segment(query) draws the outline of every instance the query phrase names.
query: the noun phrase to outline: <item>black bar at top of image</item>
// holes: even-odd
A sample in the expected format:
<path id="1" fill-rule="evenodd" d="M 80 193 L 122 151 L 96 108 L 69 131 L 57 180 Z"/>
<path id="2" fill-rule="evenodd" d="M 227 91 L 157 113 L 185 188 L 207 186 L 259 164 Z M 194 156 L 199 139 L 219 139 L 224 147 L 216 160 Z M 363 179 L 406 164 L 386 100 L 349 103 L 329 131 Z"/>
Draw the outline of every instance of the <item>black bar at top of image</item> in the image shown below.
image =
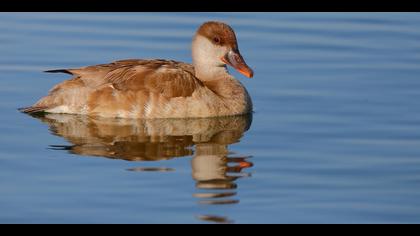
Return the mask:
<path id="1" fill-rule="evenodd" d="M 208 12 L 238 12 L 249 11 L 272 12 L 277 11 L 281 12 L 288 11 L 304 12 L 311 11 L 318 11 L 323 12 L 329 11 L 342 12 L 355 11 L 359 12 L 372 11 L 376 12 L 401 11 L 420 11 L 420 1 L 406 0 L 395 1 L 363 0 L 344 1 L 318 0 L 314 1 L 276 0 L 196 0 L 117 0 L 119 1 L 111 0 L 63 0 L 58 1 L 46 0 L 39 0 L 35 1 L 25 0 L 23 1 L 3 1 L 0 7 L 0 11 L 5 12 L 9 11 L 20 12 L 28 11 L 43 12 L 90 12 L 94 11 L 121 12 L 171 12 L 175 11 L 180 12 L 195 12 L 199 11 Z"/>

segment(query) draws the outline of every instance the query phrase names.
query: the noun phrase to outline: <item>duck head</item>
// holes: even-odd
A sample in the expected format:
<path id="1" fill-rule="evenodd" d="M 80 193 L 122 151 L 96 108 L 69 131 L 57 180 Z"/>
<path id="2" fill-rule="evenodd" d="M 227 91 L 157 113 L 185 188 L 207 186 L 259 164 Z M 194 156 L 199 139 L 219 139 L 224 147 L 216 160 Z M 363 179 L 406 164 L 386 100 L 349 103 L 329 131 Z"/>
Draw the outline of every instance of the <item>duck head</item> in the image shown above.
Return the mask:
<path id="1" fill-rule="evenodd" d="M 235 33 L 229 25 L 221 22 L 210 21 L 203 24 L 199 27 L 193 39 L 192 48 L 192 56 L 193 62 L 196 72 L 196 76 L 201 79 L 208 79 L 220 76 L 220 73 L 226 73 L 226 65 L 230 65 L 242 74 L 249 78 L 253 77 L 253 71 L 246 63 L 240 53 Z"/>

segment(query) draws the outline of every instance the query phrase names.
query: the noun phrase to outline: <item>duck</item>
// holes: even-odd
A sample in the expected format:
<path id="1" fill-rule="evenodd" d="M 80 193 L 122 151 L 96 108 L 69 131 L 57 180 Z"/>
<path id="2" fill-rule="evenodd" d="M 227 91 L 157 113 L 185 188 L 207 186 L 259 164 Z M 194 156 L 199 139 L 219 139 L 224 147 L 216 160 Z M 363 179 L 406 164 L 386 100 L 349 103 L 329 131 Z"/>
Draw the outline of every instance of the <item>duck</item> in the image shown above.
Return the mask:
<path id="1" fill-rule="evenodd" d="M 43 97 L 30 107 L 20 108 L 21 113 L 47 113 L 76 114 L 114 118 L 138 118 L 143 119 L 166 118 L 202 118 L 241 115 L 252 113 L 252 101 L 248 92 L 242 83 L 229 73 L 227 65 L 232 67 L 245 76 L 249 78 L 253 77 L 254 72 L 246 63 L 239 50 L 236 35 L 233 29 L 227 23 L 216 21 L 208 21 L 199 26 L 192 40 L 192 64 L 172 60 L 158 59 L 132 59 L 120 60 L 109 63 L 70 69 L 61 69 L 44 71 L 51 73 L 67 73 L 73 77 L 54 86 L 49 92 L 47 96 Z"/>

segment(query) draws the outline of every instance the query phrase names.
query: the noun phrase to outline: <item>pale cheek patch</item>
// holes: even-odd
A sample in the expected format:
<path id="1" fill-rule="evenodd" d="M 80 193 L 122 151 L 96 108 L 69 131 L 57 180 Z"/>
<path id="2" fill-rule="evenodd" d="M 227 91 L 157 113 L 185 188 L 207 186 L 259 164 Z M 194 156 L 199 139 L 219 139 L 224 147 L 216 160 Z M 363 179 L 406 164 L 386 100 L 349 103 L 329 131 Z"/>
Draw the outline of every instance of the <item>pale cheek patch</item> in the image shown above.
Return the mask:
<path id="1" fill-rule="evenodd" d="M 210 65 L 216 66 L 220 66 L 221 62 L 220 58 L 228 51 L 227 47 L 223 47 L 215 45 L 210 41 L 206 38 L 198 35 L 194 42 L 193 48 L 194 52 L 194 60 L 201 64 L 209 66 Z"/>

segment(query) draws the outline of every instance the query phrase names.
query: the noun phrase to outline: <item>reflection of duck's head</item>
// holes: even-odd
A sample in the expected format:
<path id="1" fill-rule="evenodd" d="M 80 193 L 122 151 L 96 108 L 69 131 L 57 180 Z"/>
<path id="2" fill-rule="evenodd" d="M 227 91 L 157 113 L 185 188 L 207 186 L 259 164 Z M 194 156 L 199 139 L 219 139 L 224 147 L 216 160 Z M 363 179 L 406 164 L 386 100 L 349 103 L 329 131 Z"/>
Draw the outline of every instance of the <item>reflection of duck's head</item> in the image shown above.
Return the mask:
<path id="1" fill-rule="evenodd" d="M 114 119 L 82 116 L 61 114 L 48 114 L 35 117 L 49 125 L 53 134 L 60 136 L 64 138 L 72 144 L 70 146 L 52 145 L 53 149 L 63 149 L 77 155 L 99 156 L 117 159 L 123 159 L 131 161 L 149 161 L 169 159 L 193 154 L 192 147 L 199 144 L 210 143 L 225 145 L 237 142 L 244 132 L 249 129 L 252 121 L 252 115 L 226 117 L 191 119 L 157 119 L 151 120 L 129 119 Z"/>
<path id="2" fill-rule="evenodd" d="M 192 176 L 195 181 L 196 179 L 196 187 L 202 191 L 193 195 L 200 199 L 199 204 L 235 204 L 239 202 L 239 200 L 229 198 L 236 195 L 235 189 L 237 188 L 236 179 L 249 175 L 246 173 L 242 173 L 242 169 L 253 166 L 253 164 L 247 161 L 248 157 L 234 157 L 228 149 L 228 145 L 237 142 L 242 135 L 242 133 L 231 130 L 227 130 L 216 135 L 210 140 L 204 143 L 197 143 L 195 147 L 195 152 L 191 161 L 192 169 Z"/>
<path id="3" fill-rule="evenodd" d="M 232 157 L 227 149 L 227 145 L 214 143 L 206 143 L 204 144 L 197 144 L 195 153 L 192 160 L 192 176 L 196 183 L 197 188 L 207 192 L 203 192 L 194 194 L 195 197 L 202 199 L 199 203 L 204 204 L 234 204 L 239 202 L 238 200 L 228 199 L 219 199 L 236 195 L 236 192 L 229 191 L 237 188 L 235 180 L 241 177 L 248 176 L 248 173 L 242 173 L 242 169 L 253 166 L 253 164 L 247 161 L 248 157 Z M 224 191 L 217 191 L 219 190 L 226 190 Z"/>

